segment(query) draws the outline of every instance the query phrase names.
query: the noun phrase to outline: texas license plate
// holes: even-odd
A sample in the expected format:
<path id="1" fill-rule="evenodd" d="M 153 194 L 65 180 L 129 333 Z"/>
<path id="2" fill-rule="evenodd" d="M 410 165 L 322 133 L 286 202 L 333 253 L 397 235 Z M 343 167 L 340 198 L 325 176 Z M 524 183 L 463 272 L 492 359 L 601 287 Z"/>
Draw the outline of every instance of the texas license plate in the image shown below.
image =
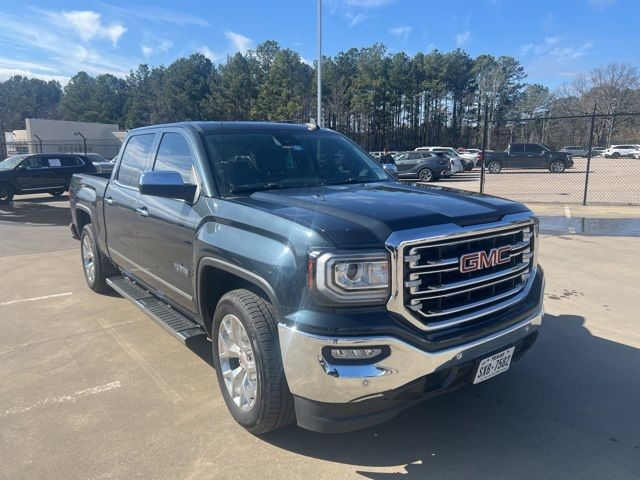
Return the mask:
<path id="1" fill-rule="evenodd" d="M 476 384 L 486 380 L 504 372 L 508 370 L 510 366 L 510 364 L 515 347 L 511 347 L 511 348 L 495 354 L 482 360 L 479 365 L 473 383 Z"/>

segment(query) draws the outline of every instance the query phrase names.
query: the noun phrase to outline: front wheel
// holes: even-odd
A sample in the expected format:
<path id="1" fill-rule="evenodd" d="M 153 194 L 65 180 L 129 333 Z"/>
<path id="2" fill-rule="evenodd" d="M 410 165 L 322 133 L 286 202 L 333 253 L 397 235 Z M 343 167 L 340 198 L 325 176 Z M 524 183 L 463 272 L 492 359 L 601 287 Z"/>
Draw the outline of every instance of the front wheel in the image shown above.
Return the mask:
<path id="1" fill-rule="evenodd" d="M 549 168 L 549 170 L 553 173 L 561 173 L 565 171 L 566 167 L 566 163 L 560 160 L 557 160 L 552 162 Z"/>
<path id="2" fill-rule="evenodd" d="M 0 204 L 7 203 L 8 203 L 12 200 L 14 196 L 14 192 L 12 187 L 9 185 L 5 183 L 0 183 Z"/>
<path id="3" fill-rule="evenodd" d="M 611 157 L 614 158 L 620 158 L 620 156 L 621 156 L 619 152 L 615 152 L 611 154 Z"/>
<path id="4" fill-rule="evenodd" d="M 487 166 L 489 173 L 495 174 L 500 173 L 501 169 L 502 171 L 502 166 L 500 162 L 496 161 L 491 161 Z"/>
<path id="5" fill-rule="evenodd" d="M 431 169 L 427 168 L 423 168 L 419 173 L 418 175 L 421 182 L 431 182 L 436 180 L 437 179 L 434 173 Z"/>
<path id="6" fill-rule="evenodd" d="M 215 312 L 211 333 L 214 365 L 218 381 L 225 403 L 236 422 L 253 434 L 260 435 L 287 425 L 294 419 L 293 397 L 288 389 L 280 356 L 277 328 L 277 323 L 272 305 L 257 295 L 247 290 L 239 289 L 227 293 L 220 299 Z"/>

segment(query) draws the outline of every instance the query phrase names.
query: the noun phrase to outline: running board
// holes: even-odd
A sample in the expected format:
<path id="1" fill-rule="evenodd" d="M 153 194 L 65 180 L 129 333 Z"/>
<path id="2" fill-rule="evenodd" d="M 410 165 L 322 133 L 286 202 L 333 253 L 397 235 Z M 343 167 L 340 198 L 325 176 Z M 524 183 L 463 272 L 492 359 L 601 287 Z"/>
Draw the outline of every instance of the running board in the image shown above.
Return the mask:
<path id="1" fill-rule="evenodd" d="M 188 346 L 193 343 L 199 342 L 207 337 L 205 330 L 198 324 L 192 321 L 171 307 L 125 276 L 115 276 L 106 279 L 107 284 L 122 296 L 130 300 L 147 315 L 184 344 Z"/>

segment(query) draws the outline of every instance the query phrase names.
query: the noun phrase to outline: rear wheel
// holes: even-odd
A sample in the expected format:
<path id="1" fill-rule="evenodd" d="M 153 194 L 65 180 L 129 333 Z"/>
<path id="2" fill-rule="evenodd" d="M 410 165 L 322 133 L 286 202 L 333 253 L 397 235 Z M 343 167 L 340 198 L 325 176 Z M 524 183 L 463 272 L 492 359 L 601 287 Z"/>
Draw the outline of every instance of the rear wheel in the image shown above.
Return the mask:
<path id="1" fill-rule="evenodd" d="M 437 179 L 433 171 L 429 168 L 422 168 L 424 169 L 420 170 L 418 175 L 421 182 L 431 182 L 436 180 Z"/>
<path id="2" fill-rule="evenodd" d="M 107 269 L 100 253 L 93 228 L 91 224 L 86 224 L 83 229 L 80 236 L 81 246 L 81 254 L 83 265 L 83 270 L 86 282 L 90 289 L 97 293 L 104 293 L 109 288 L 106 282 L 107 277 L 106 272 Z"/>
<path id="3" fill-rule="evenodd" d="M 12 187 L 8 184 L 4 183 L 0 183 L 0 203 L 6 203 L 10 202 L 13 198 L 14 196 L 14 192 Z"/>
<path id="4" fill-rule="evenodd" d="M 219 301 L 214 316 L 211 334 L 214 365 L 219 385 L 226 404 L 234 419 L 243 427 L 250 432 L 257 435 L 266 433 L 286 425 L 294 419 L 293 399 L 287 385 L 281 360 L 277 332 L 277 323 L 272 305 L 257 295 L 247 290 L 239 289 L 225 294 Z"/>
<path id="5" fill-rule="evenodd" d="M 564 161 L 560 160 L 554 160 L 550 165 L 549 170 L 553 173 L 561 173 L 565 171 L 566 169 L 566 165 Z"/>
<path id="6" fill-rule="evenodd" d="M 490 173 L 495 174 L 499 173 L 502 169 L 502 165 L 500 162 L 496 161 L 492 161 L 488 163 L 487 168 L 489 172 Z"/>

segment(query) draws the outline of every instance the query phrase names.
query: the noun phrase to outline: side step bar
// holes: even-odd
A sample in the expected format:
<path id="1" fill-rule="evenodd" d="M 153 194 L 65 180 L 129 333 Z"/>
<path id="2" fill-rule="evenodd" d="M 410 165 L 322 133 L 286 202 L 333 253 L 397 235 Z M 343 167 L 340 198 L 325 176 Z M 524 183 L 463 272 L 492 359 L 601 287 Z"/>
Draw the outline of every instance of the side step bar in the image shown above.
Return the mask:
<path id="1" fill-rule="evenodd" d="M 165 303 L 125 276 L 114 276 L 107 279 L 107 284 L 122 296 L 130 300 L 147 315 L 185 345 L 189 345 L 200 341 L 206 339 L 207 335 L 204 329 L 198 324 L 192 321 Z"/>

